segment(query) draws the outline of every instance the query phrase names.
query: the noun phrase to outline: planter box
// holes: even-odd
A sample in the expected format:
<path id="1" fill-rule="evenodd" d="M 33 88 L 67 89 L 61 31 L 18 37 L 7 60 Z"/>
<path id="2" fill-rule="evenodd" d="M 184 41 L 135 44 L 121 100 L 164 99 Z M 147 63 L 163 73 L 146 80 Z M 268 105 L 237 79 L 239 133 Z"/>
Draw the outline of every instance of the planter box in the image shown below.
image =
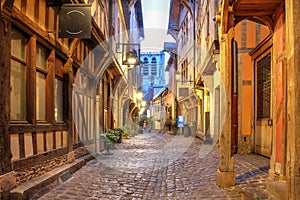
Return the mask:
<path id="1" fill-rule="evenodd" d="M 189 127 L 191 135 L 191 136 L 195 137 L 196 135 L 197 128 L 196 125 L 193 125 Z"/>

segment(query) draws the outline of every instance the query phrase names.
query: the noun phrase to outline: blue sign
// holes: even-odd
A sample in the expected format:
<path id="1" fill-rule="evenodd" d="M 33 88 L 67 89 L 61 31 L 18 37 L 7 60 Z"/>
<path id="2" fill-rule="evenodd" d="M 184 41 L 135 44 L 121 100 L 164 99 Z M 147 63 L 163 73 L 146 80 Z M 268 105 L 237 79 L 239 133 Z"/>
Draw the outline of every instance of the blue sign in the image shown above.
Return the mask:
<path id="1" fill-rule="evenodd" d="M 178 116 L 177 128 L 178 127 L 184 127 L 184 116 Z"/>

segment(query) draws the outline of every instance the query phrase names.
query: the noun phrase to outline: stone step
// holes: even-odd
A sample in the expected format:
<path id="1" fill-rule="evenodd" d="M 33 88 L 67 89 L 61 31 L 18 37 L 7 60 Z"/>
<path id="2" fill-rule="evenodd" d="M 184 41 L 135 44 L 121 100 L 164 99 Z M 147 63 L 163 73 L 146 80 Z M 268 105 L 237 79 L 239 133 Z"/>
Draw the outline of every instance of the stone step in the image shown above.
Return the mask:
<path id="1" fill-rule="evenodd" d="M 52 188 L 60 184 L 67 177 L 66 174 L 72 174 L 74 173 L 83 166 L 87 162 L 90 160 L 94 159 L 94 156 L 90 154 L 87 155 L 77 159 L 73 162 L 72 163 L 66 164 L 42 175 L 22 184 L 21 184 L 11 191 L 10 192 L 10 199 L 15 200 L 28 200 L 37 199 L 41 196 L 47 192 Z"/>

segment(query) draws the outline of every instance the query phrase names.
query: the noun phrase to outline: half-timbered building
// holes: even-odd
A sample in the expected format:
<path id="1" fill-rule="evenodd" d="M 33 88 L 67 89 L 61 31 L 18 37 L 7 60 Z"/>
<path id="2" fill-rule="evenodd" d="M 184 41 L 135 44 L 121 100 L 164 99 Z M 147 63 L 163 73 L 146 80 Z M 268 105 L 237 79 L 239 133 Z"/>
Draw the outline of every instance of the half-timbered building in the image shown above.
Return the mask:
<path id="1" fill-rule="evenodd" d="M 56 1 L 52 0 L 1 0 L 0 15 L 0 64 L 0 91 L 1 97 L 0 112 L 0 190 L 2 199 L 13 198 L 22 198 L 27 199 L 39 194 L 40 189 L 45 186 L 51 187 L 58 183 L 59 177 L 67 171 L 73 173 L 78 169 L 88 160 L 93 158 L 85 145 L 96 144 L 100 131 L 122 125 L 123 121 L 122 112 L 113 112 L 113 105 L 122 105 L 123 97 L 129 81 L 128 72 L 122 64 L 113 46 L 118 42 L 131 42 L 128 37 L 139 42 L 143 34 L 143 25 L 141 5 L 141 1 L 106 0 L 102 1 L 94 0 L 89 1 L 73 0 Z M 60 24 L 65 18 L 61 17 L 62 8 L 67 5 L 89 7 L 91 13 L 89 17 L 91 25 L 88 33 L 89 37 L 70 37 L 62 36 Z M 126 32 L 128 38 L 114 41 L 116 31 Z M 84 22 L 71 23 L 84 26 Z M 76 29 L 69 29 L 72 35 Z M 127 31 L 133 28 L 140 31 Z M 120 95 L 113 99 L 115 93 Z M 116 84 L 122 79 L 122 84 Z"/>

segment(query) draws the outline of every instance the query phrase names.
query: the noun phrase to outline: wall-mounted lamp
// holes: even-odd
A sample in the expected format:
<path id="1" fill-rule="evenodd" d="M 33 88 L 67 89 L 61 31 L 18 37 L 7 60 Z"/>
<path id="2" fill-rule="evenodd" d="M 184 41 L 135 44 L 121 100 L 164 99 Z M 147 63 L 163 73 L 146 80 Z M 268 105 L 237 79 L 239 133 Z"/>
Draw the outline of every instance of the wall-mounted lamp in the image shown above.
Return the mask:
<path id="1" fill-rule="evenodd" d="M 122 65 L 126 65 L 130 67 L 133 67 L 140 64 L 140 44 L 134 43 L 118 43 L 116 47 L 117 53 L 122 53 Z"/>
<path id="2" fill-rule="evenodd" d="M 131 50 L 127 52 L 126 51 L 126 55 L 123 60 L 122 64 L 125 65 L 137 65 L 139 64 L 139 60 L 136 50 Z"/>

